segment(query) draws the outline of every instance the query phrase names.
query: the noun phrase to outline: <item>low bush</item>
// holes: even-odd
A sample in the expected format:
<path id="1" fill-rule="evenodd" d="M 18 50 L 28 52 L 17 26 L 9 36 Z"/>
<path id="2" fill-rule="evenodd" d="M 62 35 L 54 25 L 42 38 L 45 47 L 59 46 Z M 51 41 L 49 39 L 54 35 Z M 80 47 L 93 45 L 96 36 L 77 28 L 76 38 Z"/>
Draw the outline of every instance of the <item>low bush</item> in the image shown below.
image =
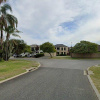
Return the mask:
<path id="1" fill-rule="evenodd" d="M 34 57 L 38 58 L 44 56 L 44 53 L 39 53 L 41 54 L 36 54 Z"/>

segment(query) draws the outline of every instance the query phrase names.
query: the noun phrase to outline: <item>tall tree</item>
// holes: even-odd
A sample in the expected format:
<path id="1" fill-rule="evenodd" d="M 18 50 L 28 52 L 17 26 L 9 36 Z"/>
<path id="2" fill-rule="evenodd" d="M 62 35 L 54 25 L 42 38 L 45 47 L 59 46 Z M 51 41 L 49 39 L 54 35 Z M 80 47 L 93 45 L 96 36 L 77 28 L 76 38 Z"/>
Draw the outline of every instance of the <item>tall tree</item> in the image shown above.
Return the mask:
<path id="1" fill-rule="evenodd" d="M 2 49 L 2 43 L 3 43 L 3 30 L 6 30 L 8 26 L 11 26 L 14 27 L 14 28 L 17 27 L 18 21 L 16 17 L 10 14 L 7 12 L 9 10 L 10 12 L 12 12 L 12 9 L 11 6 L 9 4 L 4 4 L 3 6 L 1 6 L 0 13 L 1 13 L 1 17 L 0 17 L 0 30 L 1 30 L 1 39 L 0 40 L 1 40 L 1 49 Z M 9 37 L 7 36 L 7 37 Z M 8 35 L 8 34 L 7 34 Z"/>
<path id="2" fill-rule="evenodd" d="M 55 47 L 52 43 L 46 42 L 44 43 L 40 46 L 41 51 L 42 49 L 44 53 L 45 52 L 49 53 L 52 59 L 52 54 L 50 53 L 52 53 L 56 52 Z"/>
<path id="3" fill-rule="evenodd" d="M 10 5 L 6 4 L 4 4 L 4 5 L 0 7 L 0 30 L 1 34 L 0 39 L 0 46 L 1 44 L 0 48 L 2 51 L 3 38 L 3 31 L 4 27 L 7 27 L 7 20 L 9 15 L 7 15 L 7 11 L 10 10 L 8 11 L 12 11 L 12 9 Z M 2 55 L 1 54 L 1 56 L 2 56 Z"/>
<path id="4" fill-rule="evenodd" d="M 26 48 L 27 44 L 23 41 L 25 40 L 19 40 L 13 39 L 9 41 L 13 42 L 14 40 L 15 44 L 14 42 L 13 54 L 17 54 L 18 55 L 24 52 L 25 52 L 27 47 Z"/>
<path id="5" fill-rule="evenodd" d="M 8 61 L 8 43 L 11 35 L 15 36 L 16 37 L 21 37 L 17 34 L 15 34 L 21 32 L 19 31 L 12 26 L 7 26 L 9 27 L 5 28 L 5 32 L 7 33 L 6 38 L 6 44 L 7 42 L 6 47 L 6 61 Z"/>

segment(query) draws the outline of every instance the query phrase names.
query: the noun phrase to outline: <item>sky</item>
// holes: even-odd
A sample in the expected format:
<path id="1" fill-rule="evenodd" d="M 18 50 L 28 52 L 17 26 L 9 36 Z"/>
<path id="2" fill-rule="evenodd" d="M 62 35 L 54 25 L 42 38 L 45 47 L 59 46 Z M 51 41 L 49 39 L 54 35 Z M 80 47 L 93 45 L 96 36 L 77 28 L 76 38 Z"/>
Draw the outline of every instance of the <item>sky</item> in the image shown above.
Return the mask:
<path id="1" fill-rule="evenodd" d="M 8 0 L 8 2 L 12 7 L 13 11 L 13 15 L 15 15 L 18 19 L 19 23 L 18 25 L 18 29 L 24 33 L 20 33 L 21 39 L 23 39 L 28 45 L 35 44 L 39 44 L 39 45 L 45 42 L 50 42 L 54 44 L 64 44 L 68 46 L 71 46 L 71 42 L 73 47 L 74 45 L 82 40 L 84 40 L 100 44 L 100 0 Z"/>

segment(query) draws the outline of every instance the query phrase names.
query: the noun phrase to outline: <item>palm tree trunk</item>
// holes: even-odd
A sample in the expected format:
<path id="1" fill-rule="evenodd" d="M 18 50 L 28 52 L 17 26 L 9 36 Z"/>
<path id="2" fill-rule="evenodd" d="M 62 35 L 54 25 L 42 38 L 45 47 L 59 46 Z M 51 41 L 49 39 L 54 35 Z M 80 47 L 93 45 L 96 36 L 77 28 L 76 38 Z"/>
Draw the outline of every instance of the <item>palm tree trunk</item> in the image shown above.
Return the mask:
<path id="1" fill-rule="evenodd" d="M 6 61 L 8 61 L 8 39 L 9 37 L 7 33 L 6 40 Z"/>
<path id="2" fill-rule="evenodd" d="M 3 46 L 3 31 L 1 29 L 1 36 L 0 41 L 1 47 L 0 45 L 1 53 L 1 59 L 2 57 Z"/>

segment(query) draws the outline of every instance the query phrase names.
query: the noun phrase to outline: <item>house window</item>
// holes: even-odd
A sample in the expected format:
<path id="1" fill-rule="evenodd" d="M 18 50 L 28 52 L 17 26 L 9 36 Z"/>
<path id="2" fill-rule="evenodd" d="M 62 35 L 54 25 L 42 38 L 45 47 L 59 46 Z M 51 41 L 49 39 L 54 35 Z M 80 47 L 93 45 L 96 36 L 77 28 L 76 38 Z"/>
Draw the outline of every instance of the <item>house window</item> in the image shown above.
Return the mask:
<path id="1" fill-rule="evenodd" d="M 66 50 L 66 48 L 63 49 Z"/>
<path id="2" fill-rule="evenodd" d="M 63 52 L 60 53 L 63 54 Z"/>
<path id="3" fill-rule="evenodd" d="M 60 49 L 63 50 L 63 48 Z"/>
<path id="4" fill-rule="evenodd" d="M 59 52 L 57 52 L 57 55 L 59 55 Z"/>
<path id="5" fill-rule="evenodd" d="M 66 54 L 66 52 L 63 53 Z"/>
<path id="6" fill-rule="evenodd" d="M 57 50 L 59 50 L 59 47 L 57 47 Z"/>

